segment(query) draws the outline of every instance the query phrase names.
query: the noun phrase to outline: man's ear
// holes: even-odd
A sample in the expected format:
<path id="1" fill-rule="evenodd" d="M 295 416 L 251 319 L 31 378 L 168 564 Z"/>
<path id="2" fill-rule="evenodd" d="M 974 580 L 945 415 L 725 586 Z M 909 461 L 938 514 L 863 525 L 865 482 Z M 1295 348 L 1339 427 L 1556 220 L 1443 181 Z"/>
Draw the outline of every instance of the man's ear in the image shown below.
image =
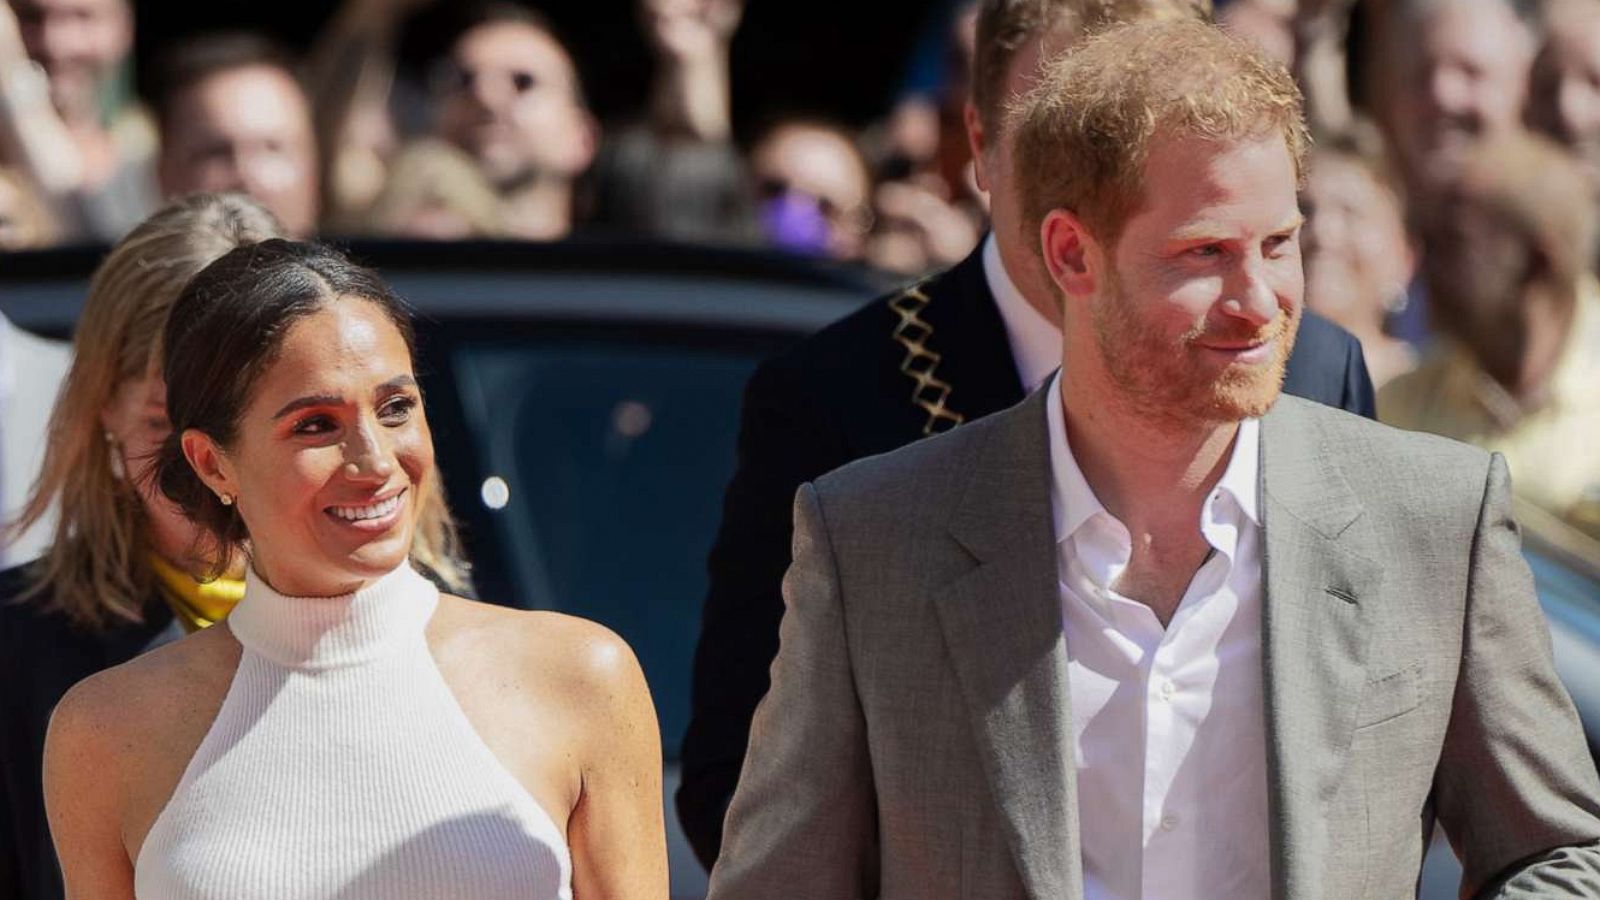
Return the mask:
<path id="1" fill-rule="evenodd" d="M 973 102 L 969 100 L 963 105 L 963 121 L 973 161 L 975 178 L 978 188 L 985 193 L 992 192 L 987 171 L 986 152 L 988 148 L 989 138 L 984 128 L 982 118 Z"/>
<path id="2" fill-rule="evenodd" d="M 187 429 L 179 440 L 185 457 L 202 482 L 215 494 L 237 497 L 239 492 L 230 461 L 211 437 L 196 429 Z"/>
<path id="3" fill-rule="evenodd" d="M 1051 279 L 1066 298 L 1087 298 L 1093 296 L 1097 288 L 1097 274 L 1094 259 L 1098 246 L 1081 219 L 1069 210 L 1058 208 L 1047 213 L 1040 225 L 1040 248 L 1045 267 Z"/>

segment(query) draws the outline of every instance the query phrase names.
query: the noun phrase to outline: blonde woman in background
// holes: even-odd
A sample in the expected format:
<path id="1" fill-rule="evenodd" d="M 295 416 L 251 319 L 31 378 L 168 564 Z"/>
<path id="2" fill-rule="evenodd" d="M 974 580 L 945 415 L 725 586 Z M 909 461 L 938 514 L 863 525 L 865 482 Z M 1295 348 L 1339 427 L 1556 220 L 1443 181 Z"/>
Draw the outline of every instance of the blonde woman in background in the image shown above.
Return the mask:
<path id="1" fill-rule="evenodd" d="M 112 249 L 93 276 L 75 335 L 75 361 L 51 418 L 45 467 L 21 518 L 0 535 L 2 541 L 59 510 L 53 544 L 40 560 L 0 575 L 0 805 L 0 898 L 58 899 L 64 893 L 45 818 L 40 781 L 42 744 L 49 716 L 62 695 L 80 679 L 222 619 L 243 593 L 242 560 L 220 560 L 196 527 L 149 482 L 149 465 L 170 431 L 159 369 L 159 338 L 173 303 L 192 276 L 233 248 L 282 235 L 281 225 L 264 208 L 241 195 L 200 195 L 174 202 L 137 227 Z M 471 589 L 443 498 L 435 492 L 424 499 L 412 557 L 441 584 L 456 593 Z M 203 583 L 190 575 L 215 569 L 229 574 Z"/>

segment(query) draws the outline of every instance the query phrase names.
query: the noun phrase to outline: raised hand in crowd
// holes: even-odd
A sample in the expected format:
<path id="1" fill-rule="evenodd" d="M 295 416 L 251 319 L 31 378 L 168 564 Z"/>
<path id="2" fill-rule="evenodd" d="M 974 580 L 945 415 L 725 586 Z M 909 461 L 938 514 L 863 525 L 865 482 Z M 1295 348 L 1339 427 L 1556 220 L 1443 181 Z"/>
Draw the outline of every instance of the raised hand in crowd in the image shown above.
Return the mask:
<path id="1" fill-rule="evenodd" d="M 86 179 L 84 162 L 66 126 L 51 104 L 48 80 L 42 68 L 33 63 L 27 55 L 16 14 L 8 3 L 0 3 L 0 160 L 12 165 L 17 183 L 15 191 L 32 190 L 47 198 L 46 215 L 61 224 L 74 224 L 68 197 L 82 189 Z"/>
<path id="2" fill-rule="evenodd" d="M 402 27 L 411 15 L 432 4 L 436 0 L 345 0 L 316 41 L 306 61 L 304 80 L 313 105 L 318 145 L 323 148 L 322 161 L 324 220 L 334 231 L 354 227 L 382 192 L 389 178 L 392 160 L 399 147 L 399 136 L 389 108 L 398 62 L 398 42 Z"/>
<path id="3" fill-rule="evenodd" d="M 0 11 L 0 164 L 12 164 L 44 200 L 66 238 L 113 240 L 152 211 L 157 201 L 153 169 L 155 146 L 154 126 L 138 107 L 120 95 L 114 81 L 127 62 L 133 39 L 133 14 L 128 0 L 88 0 L 79 4 L 56 0 L 13 0 Z"/>
<path id="4" fill-rule="evenodd" d="M 652 102 L 652 123 L 666 134 L 682 134 L 703 140 L 724 140 L 731 134 L 729 56 L 731 41 L 743 15 L 743 0 L 640 0 L 640 14 L 644 32 L 655 54 L 658 70 Z"/>

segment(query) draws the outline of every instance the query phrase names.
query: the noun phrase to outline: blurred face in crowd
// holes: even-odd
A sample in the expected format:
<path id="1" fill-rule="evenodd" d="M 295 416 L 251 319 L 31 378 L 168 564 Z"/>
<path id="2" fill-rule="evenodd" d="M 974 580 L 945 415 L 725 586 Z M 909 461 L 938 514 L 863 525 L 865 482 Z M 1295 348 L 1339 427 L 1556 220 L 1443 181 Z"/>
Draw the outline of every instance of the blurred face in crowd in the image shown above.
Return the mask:
<path id="1" fill-rule="evenodd" d="M 280 591 L 307 596 L 326 596 L 350 591 L 396 568 L 409 554 L 425 480 L 433 465 L 432 442 L 405 339 L 379 305 L 357 298 L 337 299 L 289 327 L 277 356 L 252 387 L 231 446 L 222 449 L 196 430 L 185 433 L 185 452 L 213 490 L 231 492 L 250 535 L 253 561 L 261 575 Z"/>
<path id="2" fill-rule="evenodd" d="M 1412 277 L 1415 259 L 1407 238 L 1403 213 L 1398 197 L 1358 159 L 1339 153 L 1318 153 L 1311 168 L 1305 193 L 1308 219 L 1303 241 L 1307 283 L 1306 300 L 1310 308 L 1348 327 L 1357 322 L 1380 328 L 1390 302 L 1401 295 Z"/>
<path id="3" fill-rule="evenodd" d="M 1252 42 L 1271 57 L 1287 66 L 1293 66 L 1295 55 L 1295 39 L 1293 31 L 1293 21 L 1296 10 L 1293 0 L 1233 0 L 1218 13 L 1219 24 L 1233 34 Z"/>
<path id="4" fill-rule="evenodd" d="M 863 158 L 846 136 L 829 128 L 793 123 L 773 130 L 752 150 L 751 169 L 762 205 L 762 219 L 769 238 L 776 244 L 795 251 L 822 254 L 834 259 L 853 260 L 861 257 L 870 220 L 870 175 Z"/>
<path id="5" fill-rule="evenodd" d="M 501 189 L 517 186 L 521 181 L 540 179 L 571 181 L 588 168 L 595 154 L 596 128 L 581 101 L 577 72 L 567 52 L 549 33 L 526 23 L 493 23 L 470 29 L 456 43 L 449 58 L 448 77 L 438 123 L 440 135 L 475 158 L 491 180 Z"/>
<path id="6" fill-rule="evenodd" d="M 273 212 L 291 235 L 304 236 L 314 232 L 318 214 L 317 152 L 308 99 L 290 74 L 272 65 L 252 65 L 210 75 L 176 95 L 163 128 L 160 173 L 162 191 L 169 197 L 200 191 L 246 193 Z"/>
<path id="7" fill-rule="evenodd" d="M 1051 212 L 1044 221 L 1044 248 L 1051 276 L 1068 298 L 1067 359 L 1080 351 L 1102 369 L 1124 404 L 1183 426 L 1232 421 L 1263 414 L 1278 396 L 1304 302 L 1296 167 L 1283 137 L 1277 134 L 1221 143 L 1177 133 L 1155 137 L 1144 169 L 1143 200 L 1109 248 L 1095 237 L 1091 228 L 1065 209 Z M 1090 328 L 1075 327 L 1071 317 L 1087 300 Z"/>
<path id="8" fill-rule="evenodd" d="M 1505 0 L 1416 0 L 1414 10 L 1400 13 L 1392 20 L 1388 58 L 1390 76 L 1385 84 L 1388 101 L 1387 120 L 1408 184 L 1415 186 L 1437 185 L 1451 176 L 1473 144 L 1518 125 L 1521 119 L 1532 52 L 1532 37 Z"/>
<path id="9" fill-rule="evenodd" d="M 1528 112 L 1529 125 L 1554 138 L 1574 151 L 1600 187 L 1600 3 L 1593 0 L 1564 0 L 1555 4 L 1546 13 L 1546 42 L 1534 64 Z"/>
<path id="10" fill-rule="evenodd" d="M 165 559 L 181 568 L 195 569 L 210 564 L 209 560 L 190 559 L 198 547 L 199 530 L 176 505 L 162 494 L 151 476 L 151 467 L 172 429 L 167 413 L 165 382 L 154 369 L 142 376 L 126 380 L 119 385 L 101 412 L 101 423 L 114 443 L 112 452 L 119 454 L 124 478 L 130 482 L 140 502 L 153 549 Z"/>
<path id="11" fill-rule="evenodd" d="M 54 105 L 69 121 L 98 114 L 98 92 L 101 85 L 129 53 L 133 38 L 132 12 L 126 0 L 12 0 L 28 55 L 43 67 L 48 76 Z"/>

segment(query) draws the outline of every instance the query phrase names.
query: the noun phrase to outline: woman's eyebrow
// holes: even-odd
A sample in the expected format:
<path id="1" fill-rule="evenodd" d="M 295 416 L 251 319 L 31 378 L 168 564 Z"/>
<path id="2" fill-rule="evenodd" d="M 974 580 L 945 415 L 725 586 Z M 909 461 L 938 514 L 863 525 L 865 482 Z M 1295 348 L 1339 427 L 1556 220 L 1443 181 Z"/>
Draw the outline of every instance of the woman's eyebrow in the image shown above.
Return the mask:
<path id="1" fill-rule="evenodd" d="M 310 407 L 342 405 L 345 401 L 342 397 L 328 394 L 318 394 L 301 397 L 291 401 L 275 413 L 272 418 L 278 420 L 293 412 Z M 406 374 L 389 379 L 376 387 L 374 392 L 379 394 L 399 388 L 416 386 L 417 382 L 414 376 Z"/>
<path id="2" fill-rule="evenodd" d="M 322 406 L 334 406 L 343 404 L 343 398 L 333 395 L 321 394 L 301 397 L 289 402 L 272 416 L 275 421 L 291 413 L 306 408 Z"/>
<path id="3" fill-rule="evenodd" d="M 404 387 L 417 387 L 417 382 L 414 376 L 409 374 L 404 374 L 390 379 L 377 386 L 375 393 L 382 393 Z"/>

